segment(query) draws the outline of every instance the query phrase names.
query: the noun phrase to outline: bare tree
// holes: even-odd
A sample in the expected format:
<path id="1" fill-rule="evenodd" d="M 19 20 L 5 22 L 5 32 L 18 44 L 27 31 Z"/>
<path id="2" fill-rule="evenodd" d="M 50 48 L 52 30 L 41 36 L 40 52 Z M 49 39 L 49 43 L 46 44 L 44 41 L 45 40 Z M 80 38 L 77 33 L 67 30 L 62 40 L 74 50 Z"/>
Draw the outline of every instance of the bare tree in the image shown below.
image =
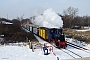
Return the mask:
<path id="1" fill-rule="evenodd" d="M 75 17 L 77 16 L 79 10 L 77 9 L 79 8 L 75 8 L 70 6 L 71 7 L 69 7 L 65 10 L 63 12 L 63 16 L 68 16 L 65 18 L 69 20 L 69 29 L 71 27 L 72 21 L 74 18 Z"/>

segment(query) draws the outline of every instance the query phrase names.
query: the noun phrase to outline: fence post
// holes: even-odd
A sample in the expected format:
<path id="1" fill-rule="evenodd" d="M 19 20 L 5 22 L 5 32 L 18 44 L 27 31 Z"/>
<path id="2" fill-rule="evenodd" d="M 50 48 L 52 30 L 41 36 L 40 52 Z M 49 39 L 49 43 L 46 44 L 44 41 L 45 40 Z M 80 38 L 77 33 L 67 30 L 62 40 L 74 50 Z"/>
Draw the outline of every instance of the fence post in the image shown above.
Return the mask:
<path id="1" fill-rule="evenodd" d="M 34 46 L 32 45 L 31 44 L 32 48 L 32 52 L 34 52 Z"/>
<path id="2" fill-rule="evenodd" d="M 29 39 L 28 45 L 29 43 L 29 48 L 32 49 L 32 43 Z"/>

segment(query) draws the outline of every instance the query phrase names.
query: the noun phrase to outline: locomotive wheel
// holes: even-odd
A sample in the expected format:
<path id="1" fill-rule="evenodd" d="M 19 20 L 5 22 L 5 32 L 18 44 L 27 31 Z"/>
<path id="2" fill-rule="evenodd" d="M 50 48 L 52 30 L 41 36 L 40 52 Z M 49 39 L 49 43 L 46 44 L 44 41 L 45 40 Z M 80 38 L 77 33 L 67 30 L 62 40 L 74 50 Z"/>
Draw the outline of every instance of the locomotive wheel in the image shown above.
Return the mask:
<path id="1" fill-rule="evenodd" d="M 65 47 L 62 48 L 66 49 L 66 45 Z"/>

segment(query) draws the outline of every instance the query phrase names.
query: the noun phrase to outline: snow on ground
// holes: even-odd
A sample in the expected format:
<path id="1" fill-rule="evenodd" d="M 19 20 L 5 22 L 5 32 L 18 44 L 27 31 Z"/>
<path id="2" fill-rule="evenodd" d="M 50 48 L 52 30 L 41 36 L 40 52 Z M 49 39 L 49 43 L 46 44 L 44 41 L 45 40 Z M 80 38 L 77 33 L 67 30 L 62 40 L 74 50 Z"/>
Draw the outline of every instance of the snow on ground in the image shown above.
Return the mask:
<path id="1" fill-rule="evenodd" d="M 29 46 L 8 46 L 2 45 L 4 46 L 0 46 L 0 60 L 56 60 L 56 56 L 55 58 L 54 55 L 44 55 L 42 51 L 40 49 L 36 49 L 33 53 L 32 50 L 27 47 Z"/>
<path id="2" fill-rule="evenodd" d="M 9 22 L 3 21 L 1 22 L 4 24 L 14 24 Z"/>
<path id="3" fill-rule="evenodd" d="M 82 32 L 90 31 L 90 27 L 86 28 L 88 29 L 82 30 L 77 30 L 75 31 Z"/>
<path id="4" fill-rule="evenodd" d="M 42 51 L 41 48 L 33 50 L 35 51 L 33 53 L 31 49 L 30 50 L 28 45 L 25 46 L 23 45 L 20 46 L 16 45 L 21 43 L 17 43 L 15 46 L 15 44 L 5 45 L 0 45 L 0 60 L 57 60 L 57 57 L 59 57 L 59 60 L 66 59 L 73 59 L 73 58 L 61 50 L 64 50 L 70 54 L 77 58 L 81 58 L 77 56 L 72 54 L 72 53 L 69 52 L 64 49 L 62 49 L 60 50 L 54 47 L 53 48 L 53 52 L 49 52 L 51 53 L 48 55 L 44 55 L 43 49 Z M 79 50 L 69 46 L 67 46 L 67 50 L 68 49 L 78 54 L 83 57 L 90 57 L 90 54 L 85 52 L 86 51 Z M 43 41 L 43 40 L 36 36 L 36 37 L 39 41 L 41 44 L 47 43 L 48 42 Z M 90 47 L 89 43 L 88 45 L 84 43 L 82 44 L 86 45 L 83 47 L 88 47 L 90 51 Z M 68 41 L 71 41 L 73 43 L 77 43 L 72 40 L 73 39 L 68 39 L 67 37 Z M 52 46 L 52 45 L 48 43 L 47 46 L 48 44 L 48 46 Z M 78 41 L 78 46 L 80 44 Z"/>

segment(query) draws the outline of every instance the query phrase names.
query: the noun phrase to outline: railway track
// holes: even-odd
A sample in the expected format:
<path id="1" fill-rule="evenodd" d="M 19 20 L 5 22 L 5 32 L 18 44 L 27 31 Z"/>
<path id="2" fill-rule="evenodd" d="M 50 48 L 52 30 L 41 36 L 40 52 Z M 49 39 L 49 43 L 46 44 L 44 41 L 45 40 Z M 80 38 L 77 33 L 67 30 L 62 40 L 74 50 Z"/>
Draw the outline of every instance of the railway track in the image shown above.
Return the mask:
<path id="1" fill-rule="evenodd" d="M 75 59 L 76 58 L 78 57 L 81 58 L 83 57 L 79 55 L 74 52 L 67 49 L 61 49 L 61 50 L 70 56 Z"/>
<path id="2" fill-rule="evenodd" d="M 83 57 L 75 53 L 74 52 L 67 49 L 65 49 L 72 53 L 76 55 L 81 58 Z"/>
<path id="3" fill-rule="evenodd" d="M 90 50 L 87 49 L 83 47 L 73 44 L 69 42 L 67 42 L 67 46 L 68 45 L 74 48 L 81 50 L 90 54 Z"/>
<path id="4" fill-rule="evenodd" d="M 71 46 L 80 50 L 89 50 L 85 48 L 74 44 L 69 42 L 67 42 L 67 45 Z"/>
<path id="5" fill-rule="evenodd" d="M 83 57 L 78 54 L 66 48 L 67 49 L 60 49 L 55 46 L 53 46 L 67 54 L 73 58 L 76 59 L 78 56 L 78 58 L 82 58 Z M 77 57 L 76 58 L 76 56 L 77 56 Z"/>
<path id="6" fill-rule="evenodd" d="M 63 52 L 74 58 L 76 58 L 74 56 L 67 52 L 63 50 L 62 49 Z"/>

